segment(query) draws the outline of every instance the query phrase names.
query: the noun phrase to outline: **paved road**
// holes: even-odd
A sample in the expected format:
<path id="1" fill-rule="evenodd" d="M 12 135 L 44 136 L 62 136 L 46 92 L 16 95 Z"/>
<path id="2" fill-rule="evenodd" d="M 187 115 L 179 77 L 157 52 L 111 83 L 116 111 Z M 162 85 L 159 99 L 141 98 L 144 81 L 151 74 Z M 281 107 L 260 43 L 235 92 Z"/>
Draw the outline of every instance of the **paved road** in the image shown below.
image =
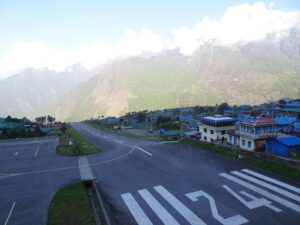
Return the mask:
<path id="1" fill-rule="evenodd" d="M 119 136 L 94 129 L 78 123 L 72 125 L 86 138 L 101 148 L 103 152 L 92 155 L 77 157 L 64 157 L 55 155 L 55 147 L 58 140 L 51 138 L 47 138 L 7 141 L 0 141 L 0 225 L 46 225 L 48 209 L 51 200 L 56 191 L 69 184 L 79 182 L 82 176 L 87 176 L 92 173 L 98 180 L 112 224 L 132 225 L 165 224 L 169 225 L 184 224 L 226 224 L 230 225 L 241 224 L 299 224 L 300 212 L 300 187 L 299 183 L 291 181 L 262 172 L 241 164 L 198 149 L 182 145 L 156 143 L 142 140 Z"/>
<path id="2" fill-rule="evenodd" d="M 65 157 L 59 156 L 55 153 L 57 142 L 57 138 L 38 138 L 34 139 L 22 139 L 6 141 L 0 141 L 0 225 L 47 225 L 47 220 L 48 208 L 54 194 L 61 188 L 71 183 L 75 183 L 79 181 L 78 159 L 73 157 Z"/>
<path id="3" fill-rule="evenodd" d="M 91 171 L 98 180 L 98 184 L 104 196 L 105 202 L 112 224 L 137 224 L 142 225 L 155 224 L 166 224 L 170 225 L 183 224 L 224 224 L 228 225 L 243 224 L 261 224 L 265 225 L 286 224 L 299 224 L 300 218 L 300 183 L 284 179 L 252 168 L 237 162 L 229 160 L 199 149 L 177 144 L 164 144 L 135 139 L 104 132 L 77 123 L 73 125 L 79 133 L 104 150 L 102 153 L 86 157 L 90 165 Z"/>

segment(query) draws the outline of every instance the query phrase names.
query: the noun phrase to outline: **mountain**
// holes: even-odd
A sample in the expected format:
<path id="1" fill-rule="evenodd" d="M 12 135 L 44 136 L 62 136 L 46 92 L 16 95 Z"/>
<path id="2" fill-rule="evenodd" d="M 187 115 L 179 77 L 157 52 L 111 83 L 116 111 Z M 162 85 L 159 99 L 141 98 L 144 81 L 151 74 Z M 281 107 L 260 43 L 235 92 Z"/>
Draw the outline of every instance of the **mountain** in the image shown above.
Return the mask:
<path id="1" fill-rule="evenodd" d="M 200 47 L 192 56 L 184 57 L 177 50 L 170 51 L 148 58 L 132 58 L 115 62 L 103 68 L 101 72 L 72 90 L 51 107 L 56 117 L 62 120 L 75 121 L 102 115 L 112 115 L 117 116 L 130 111 L 162 109 L 167 108 L 197 105 L 211 105 L 226 102 L 230 104 L 256 104 L 285 97 L 299 98 L 300 92 L 300 34 L 299 29 L 293 29 L 283 39 L 270 35 L 264 40 L 245 44 L 240 43 L 230 46 L 222 46 L 212 41 Z"/>
<path id="2" fill-rule="evenodd" d="M 79 84 L 88 79 L 92 76 L 92 74 L 79 65 L 75 65 L 64 72 L 57 72 L 46 69 L 41 70 L 29 69 L 0 81 L 0 106 L 1 104 L 0 116 L 5 117 L 8 115 L 15 117 L 23 117 L 34 118 L 40 115 L 49 113 L 46 109 L 69 91 Z"/>

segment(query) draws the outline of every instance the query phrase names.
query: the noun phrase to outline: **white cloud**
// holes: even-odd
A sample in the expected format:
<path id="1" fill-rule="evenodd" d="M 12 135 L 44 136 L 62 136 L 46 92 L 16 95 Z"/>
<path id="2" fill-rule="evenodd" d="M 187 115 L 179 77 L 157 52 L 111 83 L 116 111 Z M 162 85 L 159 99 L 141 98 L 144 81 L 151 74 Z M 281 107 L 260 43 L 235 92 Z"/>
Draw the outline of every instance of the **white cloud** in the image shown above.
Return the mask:
<path id="1" fill-rule="evenodd" d="M 71 51 L 54 51 L 48 48 L 45 42 L 34 42 L 28 43 L 20 41 L 13 44 L 10 50 L 0 61 L 0 78 L 13 74 L 27 68 L 42 68 L 46 67 L 56 71 L 63 71 L 71 65 L 76 63 L 80 63 L 88 69 L 92 69 L 99 64 L 104 64 L 113 59 L 120 57 L 126 57 L 138 55 L 145 51 L 158 52 L 167 49 L 179 48 L 184 55 L 191 55 L 202 43 L 212 40 L 224 45 L 230 45 L 238 42 L 245 43 L 262 39 L 266 37 L 266 35 L 275 33 L 279 37 L 285 34 L 287 30 L 293 27 L 300 26 L 300 11 L 295 11 L 285 12 L 273 9 L 274 4 L 255 3 L 251 5 L 244 4 L 228 8 L 222 17 L 218 20 L 212 20 L 205 16 L 195 27 L 191 28 L 185 27 L 172 30 L 172 38 L 167 39 L 158 35 L 147 29 L 143 29 L 140 33 L 128 28 L 114 46 L 110 46 L 100 41 L 95 41 L 92 45 Z"/>
<path id="2" fill-rule="evenodd" d="M 271 9 L 275 5 L 271 3 L 267 6 L 263 3 L 256 3 L 252 5 L 244 4 L 228 8 L 220 20 L 210 20 L 207 16 L 192 29 L 186 28 L 174 29 L 172 32 L 174 37 L 173 44 L 178 46 L 183 54 L 192 54 L 199 45 L 206 41 L 214 40 L 223 45 L 228 45 L 239 42 L 246 43 L 259 40 L 265 38 L 267 34 L 277 33 L 279 37 L 291 28 L 300 25 L 300 12 L 298 11 L 285 12 Z"/>

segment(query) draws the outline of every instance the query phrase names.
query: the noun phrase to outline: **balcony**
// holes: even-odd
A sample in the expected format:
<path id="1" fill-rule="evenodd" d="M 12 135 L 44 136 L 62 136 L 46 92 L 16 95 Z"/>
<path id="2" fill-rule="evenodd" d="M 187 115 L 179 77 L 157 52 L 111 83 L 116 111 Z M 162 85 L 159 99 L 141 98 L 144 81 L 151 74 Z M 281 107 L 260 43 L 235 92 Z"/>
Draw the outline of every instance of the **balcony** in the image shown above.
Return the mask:
<path id="1" fill-rule="evenodd" d="M 236 135 L 240 135 L 238 136 L 243 137 L 251 139 L 261 139 L 272 138 L 277 137 L 277 133 L 264 133 L 260 134 L 250 133 L 244 132 L 240 130 L 237 130 L 236 133 Z"/>

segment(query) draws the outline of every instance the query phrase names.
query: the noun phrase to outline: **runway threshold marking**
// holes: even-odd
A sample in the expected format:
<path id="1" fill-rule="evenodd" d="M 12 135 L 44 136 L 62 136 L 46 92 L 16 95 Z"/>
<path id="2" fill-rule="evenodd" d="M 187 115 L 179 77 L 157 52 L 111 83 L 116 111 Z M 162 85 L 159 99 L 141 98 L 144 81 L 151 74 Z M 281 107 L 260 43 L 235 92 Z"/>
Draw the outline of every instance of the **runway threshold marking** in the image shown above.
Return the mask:
<path id="1" fill-rule="evenodd" d="M 260 185 L 271 190 L 287 197 L 295 200 L 299 202 L 300 200 L 300 196 L 297 196 L 297 195 L 284 190 L 268 183 L 262 181 L 255 178 L 242 173 L 237 171 L 230 172 L 240 177 L 252 182 Z"/>
<path id="2" fill-rule="evenodd" d="M 160 204 L 150 192 L 146 189 L 141 189 L 143 190 L 139 190 L 138 192 L 147 203 L 150 207 L 162 221 L 165 225 L 180 225 L 170 213 Z"/>
<path id="3" fill-rule="evenodd" d="M 34 157 L 37 157 L 37 155 L 39 151 L 39 147 L 37 147 L 37 149 L 34 155 Z"/>
<path id="4" fill-rule="evenodd" d="M 152 153 L 149 152 L 137 146 L 132 147 L 135 148 L 151 156 L 152 156 Z"/>
<path id="5" fill-rule="evenodd" d="M 121 196 L 126 205 L 134 218 L 138 225 L 153 225 L 153 224 L 145 213 L 139 205 L 134 198 L 130 193 L 125 193 L 127 194 L 122 194 Z"/>
<path id="6" fill-rule="evenodd" d="M 182 216 L 192 225 L 206 225 L 206 223 L 202 220 L 184 204 L 166 189 L 162 186 L 154 186 L 154 190 L 167 202 Z M 180 224 L 160 202 L 146 189 L 144 189 L 137 191 L 140 195 L 162 222 L 166 225 L 178 225 Z M 139 225 L 152 224 L 151 220 L 149 218 L 145 213 L 139 204 L 135 199 L 131 193 L 125 193 L 120 195 L 134 218 Z"/>
<path id="7" fill-rule="evenodd" d="M 295 192 L 299 194 L 300 194 L 300 188 L 295 187 L 291 185 L 285 183 L 269 177 L 263 175 L 248 169 L 243 169 L 242 171 L 249 174 L 265 180 L 270 182 L 274 184 L 276 184 L 280 186 Z"/>
<path id="8" fill-rule="evenodd" d="M 16 203 L 17 202 L 14 202 L 11 208 L 6 220 L 4 224 L 5 225 L 7 225 L 9 220 L 11 216 Z"/>
<path id="9" fill-rule="evenodd" d="M 265 190 L 260 188 L 257 186 L 249 183 L 231 175 L 224 173 L 219 174 L 219 175 L 227 179 L 240 185 L 253 191 L 270 199 L 273 200 L 273 201 L 285 206 L 299 213 L 300 213 L 300 206 L 292 202 L 280 197 Z"/>

